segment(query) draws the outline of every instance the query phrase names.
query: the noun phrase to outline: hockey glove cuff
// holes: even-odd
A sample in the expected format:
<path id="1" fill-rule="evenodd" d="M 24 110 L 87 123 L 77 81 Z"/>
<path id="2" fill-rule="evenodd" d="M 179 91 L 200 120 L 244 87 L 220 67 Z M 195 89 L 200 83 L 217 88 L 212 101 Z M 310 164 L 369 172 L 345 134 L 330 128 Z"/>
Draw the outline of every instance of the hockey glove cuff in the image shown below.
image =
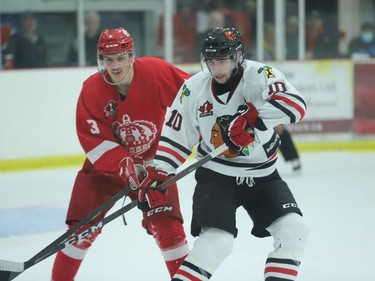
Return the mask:
<path id="1" fill-rule="evenodd" d="M 138 200 L 140 204 L 137 206 L 142 210 L 151 209 L 160 206 L 167 204 L 167 190 L 163 190 L 158 189 L 158 186 L 172 177 L 174 175 L 168 175 L 165 171 L 157 170 L 153 167 L 147 167 L 147 174 L 144 180 L 141 182 L 139 191 L 138 192 Z M 147 205 L 144 203 L 147 202 Z"/>
<path id="2" fill-rule="evenodd" d="M 145 164 L 142 158 L 134 155 L 130 157 L 126 157 L 122 159 L 119 165 L 120 167 L 120 177 L 124 180 L 125 184 L 130 186 L 133 190 L 138 190 L 139 188 L 140 183 L 144 178 L 146 174 L 146 169 Z"/>

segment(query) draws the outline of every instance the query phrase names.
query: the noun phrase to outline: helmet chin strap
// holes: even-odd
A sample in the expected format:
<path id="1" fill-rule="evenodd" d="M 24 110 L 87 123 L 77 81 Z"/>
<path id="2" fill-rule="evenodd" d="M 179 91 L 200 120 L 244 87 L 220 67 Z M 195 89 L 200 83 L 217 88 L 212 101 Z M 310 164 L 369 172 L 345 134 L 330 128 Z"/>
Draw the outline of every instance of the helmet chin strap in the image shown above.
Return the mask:
<path id="1" fill-rule="evenodd" d="M 232 75 L 233 76 L 237 74 L 241 66 L 244 61 L 244 56 L 242 52 L 236 52 L 238 53 L 234 54 L 234 58 L 233 62 L 234 62 L 236 66 L 235 67 L 233 70 Z"/>

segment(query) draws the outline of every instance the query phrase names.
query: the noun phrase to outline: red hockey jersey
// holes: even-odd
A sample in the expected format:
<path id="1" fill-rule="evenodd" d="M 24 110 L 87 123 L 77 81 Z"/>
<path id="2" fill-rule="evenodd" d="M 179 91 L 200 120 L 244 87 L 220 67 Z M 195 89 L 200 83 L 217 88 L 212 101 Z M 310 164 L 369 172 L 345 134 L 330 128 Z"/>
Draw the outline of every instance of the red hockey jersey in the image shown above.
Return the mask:
<path id="1" fill-rule="evenodd" d="M 107 175 L 118 176 L 119 170 L 119 162 L 130 154 L 140 156 L 147 160 L 152 159 L 155 154 L 164 120 L 166 110 L 172 103 L 180 87 L 191 75 L 158 58 L 146 57 L 141 57 L 136 59 L 133 65 L 134 69 L 134 75 L 126 98 L 122 97 L 115 87 L 105 82 L 99 73 L 93 74 L 84 83 L 78 101 L 76 113 L 76 125 L 79 140 L 90 162 L 98 171 Z"/>

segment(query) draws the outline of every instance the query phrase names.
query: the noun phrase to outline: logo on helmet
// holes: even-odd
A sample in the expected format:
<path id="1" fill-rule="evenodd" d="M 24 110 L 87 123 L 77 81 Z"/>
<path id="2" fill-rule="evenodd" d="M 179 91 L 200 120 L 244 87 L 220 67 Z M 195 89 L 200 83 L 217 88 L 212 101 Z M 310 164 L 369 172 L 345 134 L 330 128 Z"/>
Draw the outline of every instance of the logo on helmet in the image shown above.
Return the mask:
<path id="1" fill-rule="evenodd" d="M 105 48 L 111 48 L 116 47 L 120 44 L 109 44 L 105 45 Z"/>
<path id="2" fill-rule="evenodd" d="M 236 36 L 234 32 L 230 31 L 225 31 L 225 33 L 224 33 L 227 38 L 232 41 L 236 39 Z"/>

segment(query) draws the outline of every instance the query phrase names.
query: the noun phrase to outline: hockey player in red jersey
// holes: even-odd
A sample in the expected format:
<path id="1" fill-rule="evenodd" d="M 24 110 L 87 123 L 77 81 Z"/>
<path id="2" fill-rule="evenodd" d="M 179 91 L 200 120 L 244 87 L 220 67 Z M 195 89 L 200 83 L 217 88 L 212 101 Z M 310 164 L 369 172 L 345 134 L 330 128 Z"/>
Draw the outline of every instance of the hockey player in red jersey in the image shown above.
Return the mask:
<path id="1" fill-rule="evenodd" d="M 198 168 L 195 173 L 196 184 L 193 198 L 191 234 L 198 237 L 192 249 L 172 279 L 174 281 L 206 281 L 211 277 L 232 251 L 234 239 L 238 233 L 236 226 L 236 210 L 240 207 L 245 209 L 253 223 L 252 234 L 257 237 L 273 236 L 274 240 L 274 250 L 269 253 L 265 263 L 264 281 L 292 281 L 296 280 L 309 231 L 304 222 L 301 211 L 286 182 L 282 180 L 276 168 L 280 139 L 273 128 L 280 124 L 290 124 L 298 122 L 305 116 L 306 104 L 302 96 L 286 79 L 281 71 L 258 62 L 244 59 L 244 44 L 239 32 L 233 28 L 215 28 L 206 35 L 202 48 L 202 70 L 187 80 L 181 88 L 166 118 L 155 159 L 155 168 L 148 168 L 148 174 L 141 184 L 140 201 L 147 199 L 149 185 L 156 179 L 160 181 L 162 175 L 166 179 L 181 165 L 198 142 L 197 157 L 205 156 L 214 149 L 224 143 L 229 147 L 227 151 Z M 246 260 L 237 261 L 246 266 L 252 261 Z M 163 191 L 159 191 L 161 195 L 166 195 Z"/>
<path id="2" fill-rule="evenodd" d="M 153 165 L 153 158 L 156 152 L 167 107 L 171 106 L 180 86 L 191 75 L 160 59 L 148 57 L 136 58 L 133 39 L 124 28 L 103 31 L 99 39 L 97 46 L 99 72 L 92 75 L 84 82 L 78 101 L 76 112 L 76 126 L 79 140 L 86 154 L 86 159 L 82 168 L 78 173 L 74 184 L 66 219 L 68 227 L 73 226 L 103 203 L 127 186 L 132 187 L 131 199 L 137 201 L 139 178 L 146 165 Z M 179 204 L 177 185 L 172 185 L 168 190 L 165 212 L 144 212 L 142 224 L 148 233 L 152 235 L 160 249 L 170 275 L 173 275 L 189 251 L 183 226 L 183 220 Z M 101 233 L 100 229 L 57 253 L 52 270 L 52 281 L 73 281 L 82 261 L 96 237 Z M 153 200 L 158 201 L 159 192 L 149 195 L 150 203 L 148 207 L 153 208 Z M 105 214 L 101 213 L 91 224 L 103 218 Z"/>

